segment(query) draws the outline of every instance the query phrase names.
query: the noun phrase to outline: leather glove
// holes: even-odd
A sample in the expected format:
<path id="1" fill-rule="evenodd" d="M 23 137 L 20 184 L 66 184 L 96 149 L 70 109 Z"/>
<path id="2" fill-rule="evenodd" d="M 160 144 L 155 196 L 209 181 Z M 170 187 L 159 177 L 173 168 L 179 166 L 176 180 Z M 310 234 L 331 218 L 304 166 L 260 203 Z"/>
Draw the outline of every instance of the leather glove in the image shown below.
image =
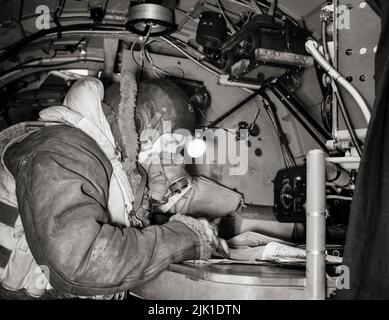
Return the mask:
<path id="1" fill-rule="evenodd" d="M 225 240 L 219 238 L 215 229 L 207 220 L 203 218 L 197 219 L 184 215 L 177 214 L 172 216 L 169 221 L 178 221 L 183 223 L 199 236 L 200 243 L 201 247 L 199 260 L 208 260 L 213 254 L 219 257 L 228 258 L 229 256 L 229 251 L 228 246 Z"/>

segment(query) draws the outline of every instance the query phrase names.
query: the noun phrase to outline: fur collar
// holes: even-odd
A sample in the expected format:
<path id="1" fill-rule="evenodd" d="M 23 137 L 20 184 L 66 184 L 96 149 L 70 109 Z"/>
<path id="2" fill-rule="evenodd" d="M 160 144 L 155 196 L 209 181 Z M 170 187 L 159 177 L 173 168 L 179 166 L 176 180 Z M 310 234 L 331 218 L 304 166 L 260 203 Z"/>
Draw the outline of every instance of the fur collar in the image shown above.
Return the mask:
<path id="1" fill-rule="evenodd" d="M 141 179 L 140 175 L 137 168 L 137 162 L 139 143 L 138 136 L 135 125 L 135 113 L 137 93 L 136 75 L 129 71 L 126 71 L 121 73 L 120 92 L 121 98 L 118 106 L 118 110 L 115 110 L 117 115 L 118 129 L 119 133 L 117 139 L 122 149 L 123 157 L 123 168 L 128 177 L 133 190 L 137 190 Z"/>

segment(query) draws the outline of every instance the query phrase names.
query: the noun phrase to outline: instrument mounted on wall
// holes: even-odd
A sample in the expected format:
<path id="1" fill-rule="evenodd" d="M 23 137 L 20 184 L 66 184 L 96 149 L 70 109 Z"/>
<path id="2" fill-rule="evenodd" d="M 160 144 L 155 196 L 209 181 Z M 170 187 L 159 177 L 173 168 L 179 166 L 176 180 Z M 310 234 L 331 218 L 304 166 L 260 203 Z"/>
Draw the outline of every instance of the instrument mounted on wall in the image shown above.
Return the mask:
<path id="1" fill-rule="evenodd" d="M 288 69 L 293 68 L 306 68 L 314 65 L 313 59 L 306 54 L 304 44 L 309 34 L 305 29 L 298 27 L 287 22 L 279 22 L 269 15 L 259 14 L 255 16 L 247 23 L 235 34 L 228 39 L 227 32 L 227 26 L 221 15 L 216 12 L 203 12 L 200 17 L 200 22 L 197 31 L 196 41 L 203 46 L 204 52 L 211 63 L 233 76 L 237 77 L 246 74 L 261 65 L 269 65 Z"/>
<path id="2" fill-rule="evenodd" d="M 127 21 L 126 27 L 129 31 L 142 36 L 159 36 L 171 33 L 176 29 L 174 18 L 174 10 L 170 6 L 168 1 L 133 1 L 130 3 L 129 14 Z"/>

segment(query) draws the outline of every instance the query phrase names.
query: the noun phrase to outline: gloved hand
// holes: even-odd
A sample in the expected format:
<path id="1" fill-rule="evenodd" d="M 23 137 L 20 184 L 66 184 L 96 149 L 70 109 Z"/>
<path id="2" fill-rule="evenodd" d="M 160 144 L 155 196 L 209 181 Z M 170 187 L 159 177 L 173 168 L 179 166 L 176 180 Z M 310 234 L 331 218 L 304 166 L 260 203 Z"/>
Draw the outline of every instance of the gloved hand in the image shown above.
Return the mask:
<path id="1" fill-rule="evenodd" d="M 220 257 L 227 258 L 229 257 L 229 251 L 227 243 L 222 239 L 218 237 L 216 229 L 204 218 L 196 219 L 186 215 L 176 214 L 170 218 L 170 221 L 177 221 L 183 223 L 199 236 L 200 243 L 201 247 L 200 252 L 201 250 L 199 259 L 203 260 L 207 260 L 213 255 Z"/>
<path id="2" fill-rule="evenodd" d="M 213 249 L 212 255 L 228 259 L 229 257 L 229 249 L 227 243 L 224 239 L 219 238 L 217 231 L 216 226 L 208 222 L 209 221 L 203 218 L 201 218 L 196 220 L 203 225 L 205 232 L 205 233 L 208 238 L 208 242 L 212 243 Z"/>

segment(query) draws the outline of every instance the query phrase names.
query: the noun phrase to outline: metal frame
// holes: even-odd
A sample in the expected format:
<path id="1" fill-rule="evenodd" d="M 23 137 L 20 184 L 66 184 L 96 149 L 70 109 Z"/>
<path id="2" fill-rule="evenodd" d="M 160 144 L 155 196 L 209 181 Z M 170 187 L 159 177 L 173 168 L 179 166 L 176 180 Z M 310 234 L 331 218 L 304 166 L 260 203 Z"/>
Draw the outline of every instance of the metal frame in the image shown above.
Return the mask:
<path id="1" fill-rule="evenodd" d="M 353 78 L 352 83 L 365 100 L 371 109 L 374 104 L 375 93 L 374 86 L 374 71 L 375 49 L 378 43 L 380 24 L 380 18 L 366 2 L 362 7 L 363 2 L 358 0 L 333 0 L 335 9 L 341 6 L 349 6 L 350 21 L 351 25 L 349 29 L 342 28 L 337 17 L 337 10 L 334 10 L 333 17 L 334 24 L 333 29 L 334 44 L 335 48 L 334 66 L 343 76 Z M 341 87 L 340 91 L 359 139 L 365 140 L 367 124 L 359 112 L 352 112 L 357 106 L 353 98 Z M 333 100 L 333 133 L 334 139 L 338 139 L 342 141 L 350 141 L 350 135 L 345 126 L 343 118 L 339 116 L 337 99 Z M 355 21 L 365 21 L 364 32 L 358 32 L 359 29 L 354 26 Z M 359 78 L 364 76 L 368 78 L 363 81 Z M 351 49 L 350 53 L 346 54 L 347 49 Z"/>
<path id="2" fill-rule="evenodd" d="M 271 86 L 269 86 L 269 90 L 283 105 L 295 118 L 307 132 L 316 142 L 320 147 L 328 153 L 327 147 L 325 142 L 331 138 L 331 135 L 324 130 L 311 115 L 307 112 L 306 108 L 297 98 L 294 94 L 287 89 L 285 85 L 281 83 L 278 79 L 271 82 Z"/>
<path id="3" fill-rule="evenodd" d="M 311 150 L 307 156 L 307 191 L 306 214 L 307 223 L 306 226 L 306 236 L 307 240 L 306 249 L 306 287 L 307 299 L 314 300 L 324 300 L 326 297 L 326 262 L 325 258 L 326 254 L 326 196 L 325 192 L 326 182 L 326 163 L 347 164 L 355 164 L 360 163 L 360 157 L 327 158 L 322 150 Z"/>

